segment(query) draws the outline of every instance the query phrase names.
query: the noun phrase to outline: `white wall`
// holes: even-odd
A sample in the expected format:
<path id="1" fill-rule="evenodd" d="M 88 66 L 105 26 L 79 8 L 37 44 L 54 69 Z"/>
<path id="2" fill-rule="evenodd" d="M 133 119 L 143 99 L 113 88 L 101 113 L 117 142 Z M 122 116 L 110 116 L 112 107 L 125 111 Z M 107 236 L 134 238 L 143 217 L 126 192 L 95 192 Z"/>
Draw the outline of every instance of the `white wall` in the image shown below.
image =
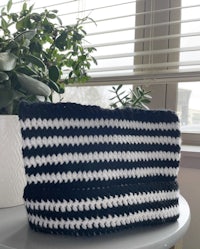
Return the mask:
<path id="1" fill-rule="evenodd" d="M 183 239 L 183 249 L 200 249 L 200 157 L 198 158 L 194 158 L 194 161 L 192 158 L 186 157 L 182 157 L 178 180 L 181 193 L 184 196 L 188 203 L 190 207 L 191 213 L 191 221 L 189 229 Z"/>

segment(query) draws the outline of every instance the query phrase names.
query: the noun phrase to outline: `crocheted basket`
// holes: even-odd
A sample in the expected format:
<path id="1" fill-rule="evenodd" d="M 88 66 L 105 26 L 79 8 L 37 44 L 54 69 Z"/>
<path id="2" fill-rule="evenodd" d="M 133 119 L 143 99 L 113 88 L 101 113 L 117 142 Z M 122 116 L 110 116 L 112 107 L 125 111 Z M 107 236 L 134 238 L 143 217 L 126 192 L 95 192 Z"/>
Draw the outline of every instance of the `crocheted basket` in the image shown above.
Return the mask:
<path id="1" fill-rule="evenodd" d="M 179 122 L 176 114 L 170 111 L 150 111 L 128 108 L 111 110 L 93 106 L 87 106 L 71 103 L 60 103 L 56 104 L 46 103 L 38 103 L 32 104 L 22 103 L 20 107 L 21 130 L 23 139 L 23 156 L 27 180 L 27 184 L 24 191 L 24 198 L 30 226 L 34 230 L 48 233 L 78 235 L 96 235 L 135 227 L 175 222 L 179 216 L 177 176 L 180 156 L 180 137 Z"/>

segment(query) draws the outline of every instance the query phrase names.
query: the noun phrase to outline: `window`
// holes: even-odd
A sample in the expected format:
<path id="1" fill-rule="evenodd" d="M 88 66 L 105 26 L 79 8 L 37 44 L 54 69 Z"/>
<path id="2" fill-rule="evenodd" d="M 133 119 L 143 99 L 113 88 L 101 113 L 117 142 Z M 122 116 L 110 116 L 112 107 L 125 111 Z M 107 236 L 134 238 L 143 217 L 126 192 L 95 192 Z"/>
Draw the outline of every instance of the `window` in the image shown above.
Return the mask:
<path id="1" fill-rule="evenodd" d="M 181 49 L 183 50 L 180 54 L 180 61 L 182 64 L 181 68 L 185 69 L 184 68 L 184 64 L 188 63 L 190 68 L 194 68 L 199 71 L 200 67 L 200 59 L 199 61 L 200 55 L 199 47 L 200 31 L 200 22 L 199 15 L 200 7 L 195 0 L 188 1 L 186 0 L 182 0 L 182 13 L 181 36 L 182 34 L 181 41 Z M 200 86 L 199 82 L 190 82 L 184 83 L 180 82 L 178 85 L 178 93 L 177 110 L 181 120 L 182 131 L 185 133 L 200 133 Z"/>
<path id="2" fill-rule="evenodd" d="M 200 133 L 200 83 L 188 82 L 186 83 L 179 83 L 178 90 L 178 96 L 177 111 L 180 117 L 182 129 L 183 132 Z"/>
<path id="3" fill-rule="evenodd" d="M 90 99 L 89 103 L 95 104 L 98 98 L 100 104 L 107 106 L 109 97 L 109 85 L 118 84 L 138 84 L 143 85 L 152 91 L 152 108 L 165 108 L 176 109 L 181 119 L 182 129 L 193 140 L 192 136 L 187 132 L 196 132 L 200 133 L 200 108 L 198 102 L 199 98 L 200 64 L 200 47 L 198 43 L 200 36 L 200 20 L 199 16 L 200 10 L 200 4 L 195 0 L 116 0 L 103 0 L 99 1 L 89 0 L 50 0 L 47 2 L 36 0 L 29 0 L 30 5 L 35 2 L 35 8 L 38 11 L 46 7 L 53 9 L 58 9 L 63 23 L 72 24 L 77 17 L 84 17 L 88 15 L 95 20 L 97 25 L 90 21 L 85 24 L 85 28 L 88 34 L 85 46 L 92 43 L 97 49 L 95 56 L 98 61 L 98 66 L 93 65 L 89 73 L 92 77 L 85 90 L 81 89 L 81 94 L 77 94 L 77 89 L 73 87 L 68 89 L 66 94 L 62 100 L 78 101 L 73 98 L 79 96 L 79 100 L 82 102 L 86 99 Z M 24 1 L 18 0 L 12 0 L 16 2 L 16 10 L 19 3 Z M 8 1 L 3 0 L 2 5 Z M 90 98 L 94 95 L 93 102 Z"/>

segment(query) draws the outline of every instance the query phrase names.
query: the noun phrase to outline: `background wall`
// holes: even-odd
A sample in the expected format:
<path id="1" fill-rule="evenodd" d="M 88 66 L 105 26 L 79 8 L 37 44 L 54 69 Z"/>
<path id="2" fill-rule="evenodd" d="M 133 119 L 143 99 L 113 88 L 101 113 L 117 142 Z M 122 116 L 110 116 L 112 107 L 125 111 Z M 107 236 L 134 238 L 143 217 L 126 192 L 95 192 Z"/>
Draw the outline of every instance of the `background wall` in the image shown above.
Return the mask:
<path id="1" fill-rule="evenodd" d="M 195 153 L 191 156 L 183 153 L 180 168 L 179 175 L 178 179 L 181 193 L 187 201 L 190 207 L 191 215 L 191 221 L 189 229 L 183 239 L 183 249 L 200 249 L 200 153 Z"/>

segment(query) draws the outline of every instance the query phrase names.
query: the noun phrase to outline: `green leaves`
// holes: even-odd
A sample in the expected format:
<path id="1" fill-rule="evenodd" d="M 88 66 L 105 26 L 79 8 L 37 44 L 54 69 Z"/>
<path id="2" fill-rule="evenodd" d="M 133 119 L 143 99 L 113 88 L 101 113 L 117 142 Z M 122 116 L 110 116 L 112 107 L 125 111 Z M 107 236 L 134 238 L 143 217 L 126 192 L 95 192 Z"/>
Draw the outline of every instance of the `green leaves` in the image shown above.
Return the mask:
<path id="1" fill-rule="evenodd" d="M 23 30 L 24 32 L 24 27 L 29 26 L 30 20 L 30 18 L 28 17 L 24 17 L 26 18 L 23 18 L 16 22 L 16 28 L 17 30 L 22 32 Z"/>
<path id="2" fill-rule="evenodd" d="M 148 109 L 147 105 L 146 104 L 150 103 L 151 99 L 151 96 L 149 95 L 150 91 L 146 91 L 142 88 L 139 86 L 135 88 L 135 92 L 134 90 L 131 90 L 132 97 L 131 98 L 131 106 L 143 109 Z"/>
<path id="3" fill-rule="evenodd" d="M 92 55 L 95 50 L 93 47 L 85 47 L 85 40 L 86 32 L 84 29 L 84 24 L 89 18 L 78 19 L 76 25 L 63 25 L 57 10 L 45 10 L 38 13 L 33 10 L 33 5 L 29 6 L 28 1 L 22 1 L 21 10 L 16 13 L 15 9 L 11 12 L 13 5 L 12 0 L 8 0 L 7 5 L 1 9 L 0 22 L 1 29 L 0 40 L 0 100 L 2 104 L 0 106 L 0 113 L 5 112 L 5 106 L 7 105 L 6 110 L 17 110 L 16 105 L 23 99 L 30 101 L 38 101 L 38 95 L 43 96 L 43 99 L 52 101 L 52 93 L 55 91 L 60 94 L 64 93 L 65 87 L 68 83 L 81 82 L 85 82 L 89 79 L 87 72 L 93 63 L 98 63 Z"/>
<path id="4" fill-rule="evenodd" d="M 81 41 L 84 36 L 76 31 L 75 31 L 73 35 L 73 40 L 76 41 Z"/>
<path id="5" fill-rule="evenodd" d="M 53 67 L 52 65 L 49 69 L 49 77 L 52 81 L 57 82 L 60 77 L 60 73 L 58 67 L 53 65 Z"/>
<path id="6" fill-rule="evenodd" d="M 13 91 L 11 89 L 3 88 L 4 89 L 0 88 L 0 109 L 5 107 L 7 106 L 12 102 L 13 98 Z"/>
<path id="7" fill-rule="evenodd" d="M 63 93 L 63 86 L 61 84 L 57 83 L 60 78 L 60 72 L 58 67 L 54 65 L 50 67 L 49 70 L 49 76 L 50 80 L 49 81 L 49 85 L 52 89 L 58 93 Z"/>
<path id="8" fill-rule="evenodd" d="M 2 29 L 6 30 L 8 28 L 8 24 L 4 18 L 2 16 L 1 21 L 1 25 Z"/>
<path id="9" fill-rule="evenodd" d="M 16 69 L 16 70 L 18 73 L 22 73 L 29 76 L 37 75 L 36 71 L 35 71 L 30 67 L 26 65 L 22 66 L 21 66 Z"/>
<path id="10" fill-rule="evenodd" d="M 37 57 L 33 55 L 29 54 L 25 55 L 23 57 L 27 63 L 32 63 L 32 64 L 37 66 L 43 69 L 44 71 L 46 68 L 46 67 L 44 63 L 41 61 L 43 60 L 41 60 Z"/>
<path id="11" fill-rule="evenodd" d="M 17 60 L 16 56 L 11 53 L 7 52 L 4 52 L 0 53 L 0 71 L 10 71 L 14 69 L 16 65 Z"/>
<path id="12" fill-rule="evenodd" d="M 28 3 L 24 2 L 22 7 L 22 11 L 20 12 L 25 13 L 27 9 L 27 4 Z"/>
<path id="13" fill-rule="evenodd" d="M 8 74 L 5 73 L 0 71 L 0 83 L 2 83 L 8 80 L 9 80 L 9 78 Z"/>
<path id="14" fill-rule="evenodd" d="M 58 49 L 62 51 L 63 50 L 64 50 L 67 43 L 66 42 L 68 35 L 67 31 L 64 30 L 64 31 L 60 33 L 60 34 L 55 40 L 55 45 Z"/>
<path id="15" fill-rule="evenodd" d="M 30 40 L 36 35 L 37 31 L 35 30 L 29 30 L 27 31 L 21 32 L 20 34 L 16 36 L 14 40 L 17 41 L 21 41 L 22 39 L 26 39 Z"/>
<path id="16" fill-rule="evenodd" d="M 36 13 L 32 13 L 30 16 L 30 18 L 36 22 L 40 22 L 42 19 L 40 14 Z"/>
<path id="17" fill-rule="evenodd" d="M 9 12 L 12 6 L 12 0 L 9 0 L 7 4 L 7 12 Z"/>
<path id="18" fill-rule="evenodd" d="M 33 78 L 24 74 L 17 74 L 17 77 L 21 86 L 29 93 L 33 95 L 37 95 L 47 97 L 49 97 L 51 93 L 51 89 L 45 84 L 44 83 Z"/>
<path id="19" fill-rule="evenodd" d="M 113 108 L 122 107 L 131 107 L 135 108 L 148 109 L 148 107 L 146 104 L 150 103 L 151 99 L 151 96 L 148 94 L 151 92 L 145 90 L 139 86 L 137 86 L 133 89 L 129 89 L 129 91 L 125 90 L 121 91 L 123 86 L 124 85 L 120 85 L 116 87 L 112 87 L 112 88 L 111 92 L 115 95 L 109 100 L 114 101 L 114 102 L 109 105 Z"/>
<path id="20" fill-rule="evenodd" d="M 54 19 L 56 18 L 56 14 L 52 13 L 47 13 L 46 17 L 47 15 L 47 18 Z"/>

